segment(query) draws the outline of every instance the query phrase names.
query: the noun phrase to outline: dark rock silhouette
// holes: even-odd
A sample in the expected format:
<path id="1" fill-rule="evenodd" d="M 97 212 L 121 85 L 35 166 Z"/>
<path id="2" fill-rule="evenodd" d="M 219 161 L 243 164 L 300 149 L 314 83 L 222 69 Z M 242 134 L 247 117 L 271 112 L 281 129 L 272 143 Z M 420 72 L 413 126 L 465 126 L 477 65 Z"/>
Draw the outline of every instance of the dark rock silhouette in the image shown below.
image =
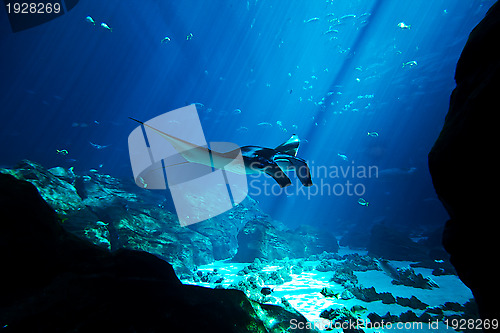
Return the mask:
<path id="1" fill-rule="evenodd" d="M 500 88 L 500 58 L 498 54 L 498 39 L 500 35 L 500 6 L 497 2 L 490 9 L 485 17 L 472 31 L 459 59 L 455 73 L 456 87 L 451 95 L 449 110 L 442 130 L 429 155 L 429 167 L 437 194 L 450 215 L 443 234 L 443 243 L 460 278 L 473 292 L 482 318 L 500 318 L 500 293 L 496 285 L 498 281 L 495 264 L 497 260 L 498 248 L 498 185 L 498 124 L 494 115 L 498 110 L 498 104 Z"/>

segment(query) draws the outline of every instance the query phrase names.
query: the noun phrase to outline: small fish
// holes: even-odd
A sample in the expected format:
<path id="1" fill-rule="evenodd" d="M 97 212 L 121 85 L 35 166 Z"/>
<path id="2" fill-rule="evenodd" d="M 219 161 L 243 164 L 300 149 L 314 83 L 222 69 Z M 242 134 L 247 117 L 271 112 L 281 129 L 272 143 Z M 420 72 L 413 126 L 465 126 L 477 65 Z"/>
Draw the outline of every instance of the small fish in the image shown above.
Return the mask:
<path id="1" fill-rule="evenodd" d="M 314 17 L 307 20 L 304 20 L 304 23 L 308 23 L 318 21 L 321 19 L 318 17 Z"/>
<path id="2" fill-rule="evenodd" d="M 367 311 L 367 308 L 360 305 L 354 305 L 350 310 L 354 315 L 358 315 L 363 313 Z"/>
<path id="3" fill-rule="evenodd" d="M 108 226 L 109 224 L 110 223 L 105 223 L 101 221 L 97 221 L 96 224 L 100 226 Z"/>
<path id="4" fill-rule="evenodd" d="M 435 260 L 434 261 L 434 262 L 439 263 L 444 263 L 444 260 L 441 260 L 437 259 Z"/>
<path id="5" fill-rule="evenodd" d="M 364 199 L 363 198 L 359 198 L 357 202 L 359 202 L 357 203 L 363 206 L 369 206 L 369 202 L 368 202 Z"/>
<path id="6" fill-rule="evenodd" d="M 272 124 L 268 122 L 260 122 L 262 123 L 258 123 L 257 126 L 268 127 L 272 127 Z"/>
<path id="7" fill-rule="evenodd" d="M 239 132 L 248 132 L 248 128 L 244 126 L 240 126 L 236 131 Z"/>
<path id="8" fill-rule="evenodd" d="M 172 40 L 167 36 L 165 37 L 161 40 L 161 44 L 170 42 Z"/>
<path id="9" fill-rule="evenodd" d="M 107 24 L 103 22 L 100 24 L 101 27 L 110 31 L 111 32 L 112 32 L 112 28 Z"/>
<path id="10" fill-rule="evenodd" d="M 348 14 L 346 15 L 345 15 L 341 17 L 340 16 L 340 20 L 355 18 L 356 18 L 356 15 L 354 14 Z"/>
<path id="11" fill-rule="evenodd" d="M 271 294 L 271 293 L 275 290 L 268 287 L 263 287 L 261 290 L 261 294 L 265 295 L 266 296 Z"/>
<path id="12" fill-rule="evenodd" d="M 402 68 L 409 67 L 413 67 L 418 65 L 416 61 L 409 61 L 405 63 L 403 63 Z"/>
<path id="13" fill-rule="evenodd" d="M 348 157 L 344 154 L 342 154 L 338 153 L 337 156 L 343 160 L 346 161 L 348 160 Z"/>
<path id="14" fill-rule="evenodd" d="M 63 150 L 56 149 L 57 153 L 58 154 L 63 155 L 67 155 L 68 153 L 69 152 L 65 149 L 61 149 Z"/>
<path id="15" fill-rule="evenodd" d="M 188 41 L 192 39 L 194 37 L 192 33 L 190 33 L 186 36 L 186 40 Z"/>
<path id="16" fill-rule="evenodd" d="M 242 111 L 239 109 L 235 109 L 234 111 L 233 109 L 233 114 L 240 114 Z"/>
<path id="17" fill-rule="evenodd" d="M 324 297 L 329 298 L 334 298 L 339 299 L 341 298 L 341 294 L 340 292 L 338 293 L 333 292 L 330 288 L 324 287 L 320 292 Z"/>
<path id="18" fill-rule="evenodd" d="M 338 33 L 339 31 L 330 27 L 331 28 L 323 33 L 324 35 L 332 33 Z"/>
<path id="19" fill-rule="evenodd" d="M 411 25 L 407 25 L 403 22 L 399 22 L 397 26 L 402 29 L 411 29 Z"/>
<path id="20" fill-rule="evenodd" d="M 377 137 L 379 136 L 378 132 L 367 132 L 367 136 L 373 137 Z"/>
<path id="21" fill-rule="evenodd" d="M 94 148 L 99 149 L 99 150 L 104 149 L 110 146 L 111 145 L 101 145 L 93 143 L 89 141 L 89 142 Z"/>
<path id="22" fill-rule="evenodd" d="M 95 25 L 95 21 L 91 16 L 87 16 L 85 19 L 87 23 L 88 22 L 94 25 Z"/>

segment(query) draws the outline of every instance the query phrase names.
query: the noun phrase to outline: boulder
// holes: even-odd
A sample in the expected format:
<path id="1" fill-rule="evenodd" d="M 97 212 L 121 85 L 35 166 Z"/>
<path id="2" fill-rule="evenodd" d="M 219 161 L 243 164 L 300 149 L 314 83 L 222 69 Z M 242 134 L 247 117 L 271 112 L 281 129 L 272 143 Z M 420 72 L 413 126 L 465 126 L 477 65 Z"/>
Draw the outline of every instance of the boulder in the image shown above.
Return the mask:
<path id="1" fill-rule="evenodd" d="M 324 259 L 316 266 L 316 270 L 320 272 L 334 271 L 344 266 L 340 263 L 338 261 L 330 259 L 331 260 L 325 259 Z"/>
<path id="2" fill-rule="evenodd" d="M 0 321 L 5 329 L 20 332 L 66 332 L 70 331 L 89 332 L 162 332 L 166 330 L 176 332 L 268 332 L 286 328 L 292 319 L 305 325 L 305 318 L 276 306 L 261 304 L 249 301 L 240 290 L 212 289 L 181 284 L 171 265 L 151 254 L 126 249 L 110 252 L 79 238 L 64 230 L 56 213 L 42 198 L 35 187 L 28 182 L 19 180 L 10 175 L 0 174 L 0 260 L 2 264 L 2 283 L 0 287 Z"/>
<path id="3" fill-rule="evenodd" d="M 188 228 L 208 238 L 212 244 L 214 260 L 222 260 L 231 258 L 236 254 L 238 246 L 237 236 L 240 231 L 248 221 L 258 218 L 263 217 L 263 215 L 254 199 L 248 197 L 232 209 L 220 215 L 205 221 L 191 225 Z"/>
<path id="4" fill-rule="evenodd" d="M 345 261 L 342 263 L 355 271 L 365 272 L 369 270 L 380 270 L 376 260 L 371 257 L 367 255 L 361 255 L 357 253 L 353 253 L 351 254 L 347 254 L 342 257 Z"/>
<path id="5" fill-rule="evenodd" d="M 358 280 L 352 269 L 346 266 L 340 266 L 339 268 L 335 270 L 332 277 L 330 281 L 340 284 L 346 288 L 350 288 L 355 286 L 358 284 Z"/>
<path id="6" fill-rule="evenodd" d="M 275 227 L 267 220 L 257 218 L 246 223 L 238 235 L 238 250 L 232 261 L 237 262 L 253 262 L 255 258 L 263 259 L 270 261 L 277 259 L 281 259 L 293 256 L 293 253 L 289 245 L 282 232 Z"/>
<path id="7" fill-rule="evenodd" d="M 460 278 L 472 291 L 478 304 L 482 319 L 500 318 L 500 290 L 490 287 L 496 284 L 497 276 L 491 273 L 492 255 L 498 252 L 497 219 L 498 212 L 496 206 L 499 196 L 495 179 L 498 179 L 497 154 L 499 140 L 496 116 L 500 86 L 500 59 L 497 53 L 497 43 L 500 32 L 500 3 L 495 3 L 490 9 L 483 20 L 472 31 L 457 64 L 455 75 L 456 86 L 451 95 L 449 108 L 442 131 L 429 154 L 429 167 L 436 192 L 450 216 L 443 234 L 443 243 Z"/>

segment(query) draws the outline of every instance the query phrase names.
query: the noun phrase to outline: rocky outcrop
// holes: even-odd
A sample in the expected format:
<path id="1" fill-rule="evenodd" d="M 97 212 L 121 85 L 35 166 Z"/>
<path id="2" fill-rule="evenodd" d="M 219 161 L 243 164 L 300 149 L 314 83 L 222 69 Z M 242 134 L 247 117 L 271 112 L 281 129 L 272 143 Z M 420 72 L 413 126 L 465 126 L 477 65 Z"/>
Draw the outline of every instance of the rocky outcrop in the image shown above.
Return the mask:
<path id="1" fill-rule="evenodd" d="M 308 257 L 312 255 L 320 254 L 324 252 L 330 253 L 334 253 L 338 252 L 339 246 L 335 236 L 327 230 L 323 230 L 309 225 L 301 225 L 295 229 L 287 232 L 287 238 L 291 247 L 295 257 L 300 258 Z"/>
<path id="2" fill-rule="evenodd" d="M 161 191 L 152 191 L 139 188 L 131 181 L 125 181 L 100 173 L 96 170 L 75 174 L 72 169 L 58 167 L 47 169 L 36 163 L 24 160 L 13 169 L 0 169 L 0 172 L 10 174 L 19 179 L 26 180 L 35 185 L 42 196 L 56 212 L 66 230 L 103 248 L 110 250 L 124 248 L 149 252 L 171 263 L 179 275 L 188 274 L 197 266 L 233 257 L 237 249 L 237 235 L 246 222 L 262 215 L 254 200 L 247 198 L 232 210 L 214 218 L 185 228 L 180 227 L 176 215 L 162 207 L 163 197 Z"/>
<path id="3" fill-rule="evenodd" d="M 294 230 L 283 230 L 274 225 L 271 220 L 263 216 L 261 216 L 251 221 L 247 222 L 238 235 L 238 251 L 232 261 L 241 262 L 253 262 L 255 258 L 263 259 L 269 261 L 277 259 L 292 258 L 302 258 L 323 253 L 324 252 L 332 253 L 337 252 L 339 247 L 336 238 L 330 233 L 326 231 L 322 231 L 314 227 L 306 225 L 301 226 Z"/>
<path id="4" fill-rule="evenodd" d="M 445 304 L 439 307 L 429 307 L 412 296 L 412 298 L 408 299 L 398 297 L 398 304 L 411 307 L 415 309 L 425 310 L 419 317 L 411 309 L 398 315 L 393 315 L 388 311 L 383 317 L 375 313 L 371 313 L 367 316 L 372 324 L 373 325 L 380 325 L 390 327 L 389 324 L 400 322 L 406 323 L 413 322 L 421 322 L 424 324 L 420 327 L 427 327 L 432 330 L 438 330 L 440 325 L 439 321 L 447 320 L 449 323 L 454 322 L 478 322 L 477 318 L 478 318 L 477 308 L 475 302 L 466 302 L 463 306 L 457 303 L 446 302 Z M 446 316 L 444 311 L 451 311 L 461 313 L 460 315 L 454 314 Z M 418 329 L 419 325 L 413 325 L 414 330 Z M 454 326 L 459 330 L 459 324 Z M 481 325 L 477 325 L 479 331 Z"/>
<path id="5" fill-rule="evenodd" d="M 293 253 L 288 242 L 281 231 L 276 228 L 268 221 L 261 219 L 254 219 L 254 220 L 247 222 L 238 235 L 238 250 L 233 260 L 236 262 L 253 262 L 255 258 L 263 259 L 270 261 L 277 259 L 282 259 L 286 257 L 292 257 Z"/>
<path id="6" fill-rule="evenodd" d="M 212 289 L 181 284 L 171 265 L 149 253 L 122 249 L 112 252 L 85 241 L 64 230 L 59 216 L 42 198 L 33 184 L 16 179 L 10 175 L 0 174 L 0 261 L 2 265 L 2 283 L 0 287 L 0 322 L 3 328 L 15 332 L 166 332 L 281 332 L 288 328 L 292 319 L 305 325 L 305 318 L 272 305 L 264 305 L 248 300 L 241 291 Z"/>
<path id="7" fill-rule="evenodd" d="M 498 36 L 500 36 L 500 4 L 495 3 L 485 17 L 472 31 L 459 59 L 455 73 L 456 87 L 451 95 L 449 110 L 442 130 L 429 155 L 429 167 L 436 192 L 450 215 L 443 236 L 443 243 L 460 278 L 473 292 L 483 319 L 500 317 L 500 291 L 494 287 L 498 279 L 497 275 L 492 273 L 492 263 L 496 261 L 494 254 L 498 253 L 498 238 L 496 230 L 498 226 L 498 210 L 496 206 L 499 197 L 497 185 L 498 179 L 498 126 L 495 113 L 498 109 L 498 96 L 500 89 L 500 60 L 497 49 Z"/>
<path id="8" fill-rule="evenodd" d="M 215 260 L 221 260 L 231 258 L 237 253 L 238 243 L 237 237 L 239 232 L 248 221 L 259 218 L 266 218 L 257 206 L 257 202 L 248 196 L 245 200 L 229 211 L 201 223 L 190 225 L 189 229 L 194 231 L 208 238 L 212 244 L 213 250 L 213 256 Z"/>

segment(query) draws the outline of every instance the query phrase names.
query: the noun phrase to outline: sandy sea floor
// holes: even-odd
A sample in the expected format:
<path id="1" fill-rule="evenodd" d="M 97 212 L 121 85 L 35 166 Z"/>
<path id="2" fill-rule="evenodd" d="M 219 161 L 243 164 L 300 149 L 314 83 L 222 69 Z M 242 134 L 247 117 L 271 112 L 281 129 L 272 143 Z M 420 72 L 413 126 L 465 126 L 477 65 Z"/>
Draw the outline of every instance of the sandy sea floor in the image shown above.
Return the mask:
<path id="1" fill-rule="evenodd" d="M 410 310 L 421 316 L 424 310 L 413 309 L 395 304 L 383 304 L 382 301 L 364 302 L 355 298 L 347 300 L 331 298 L 325 298 L 320 292 L 323 287 L 327 287 L 339 293 L 345 290 L 343 286 L 329 281 L 332 276 L 332 272 L 321 272 L 314 270 L 291 275 L 293 280 L 280 285 L 266 285 L 267 287 L 274 288 L 270 303 L 276 304 L 283 296 L 299 312 L 318 328 L 322 329 L 330 322 L 320 317 L 320 313 L 326 309 L 331 308 L 345 307 L 350 308 L 355 305 L 361 305 L 368 310 L 358 316 L 361 323 L 369 325 L 368 313 L 374 312 L 381 316 L 389 312 L 394 316 Z M 440 306 L 447 302 L 455 302 L 463 304 L 473 297 L 469 289 L 455 275 L 431 276 L 432 270 L 424 268 L 414 268 L 416 274 L 421 273 L 425 277 L 430 276 L 440 287 L 429 290 L 391 284 L 392 279 L 382 271 L 371 270 L 364 272 L 355 272 L 360 286 L 367 288 L 374 286 L 378 293 L 389 292 L 395 296 L 408 298 L 414 296 L 431 307 Z M 455 332 L 451 327 L 447 328 L 444 322 L 421 323 L 411 322 L 407 323 L 395 323 L 390 327 L 379 328 L 381 327 L 363 328 L 364 332 L 389 332 L 393 331 L 404 332 Z M 243 278 L 236 274 L 250 263 L 233 263 L 225 261 L 221 261 L 199 267 L 200 271 L 212 271 L 216 269 L 225 278 L 221 285 L 226 288 Z M 351 253 L 367 254 L 362 251 L 353 251 L 342 247 L 339 251 L 339 256 Z M 215 284 L 182 280 L 186 284 L 194 284 L 207 287 L 214 287 Z M 406 267 L 412 262 L 390 261 L 396 267 Z M 276 270 L 279 266 L 266 266 L 262 271 L 269 271 Z M 308 265 L 315 267 L 320 261 L 307 261 Z M 444 311 L 446 315 L 457 314 L 456 312 Z M 334 327 L 332 332 L 342 332 L 342 330 Z"/>

